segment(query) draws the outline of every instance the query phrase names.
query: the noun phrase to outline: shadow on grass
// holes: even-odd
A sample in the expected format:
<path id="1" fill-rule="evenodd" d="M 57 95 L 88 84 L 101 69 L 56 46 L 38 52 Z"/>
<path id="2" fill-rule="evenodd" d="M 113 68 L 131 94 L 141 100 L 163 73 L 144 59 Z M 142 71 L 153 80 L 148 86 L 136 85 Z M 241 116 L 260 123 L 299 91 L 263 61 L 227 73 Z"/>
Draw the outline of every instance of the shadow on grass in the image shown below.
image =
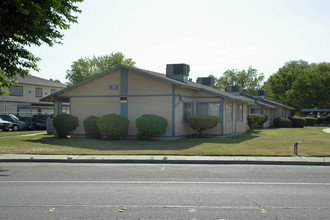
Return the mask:
<path id="1" fill-rule="evenodd" d="M 79 149 L 87 149 L 101 151 L 135 151 L 150 150 L 154 151 L 177 150 L 183 150 L 195 147 L 200 145 L 209 143 L 216 144 L 238 144 L 253 139 L 258 138 L 261 131 L 252 131 L 246 134 L 233 136 L 223 137 L 215 137 L 193 138 L 182 138 L 174 140 L 141 141 L 133 140 L 119 140 L 115 141 L 85 138 L 59 139 L 52 137 L 45 137 L 40 139 L 28 140 L 24 141 L 35 143 L 50 145 L 67 147 L 71 147 Z"/>

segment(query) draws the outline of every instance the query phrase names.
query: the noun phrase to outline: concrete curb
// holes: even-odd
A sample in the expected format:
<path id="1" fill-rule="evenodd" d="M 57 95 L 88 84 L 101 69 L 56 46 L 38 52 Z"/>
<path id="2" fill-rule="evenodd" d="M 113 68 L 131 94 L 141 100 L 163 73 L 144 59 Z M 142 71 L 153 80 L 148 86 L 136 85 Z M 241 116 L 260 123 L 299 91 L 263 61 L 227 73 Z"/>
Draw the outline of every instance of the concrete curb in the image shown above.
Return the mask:
<path id="1" fill-rule="evenodd" d="M 322 166 L 330 166 L 330 157 L 249 157 L 239 156 L 235 157 L 231 156 L 169 156 L 162 155 L 164 156 L 135 155 L 94 155 L 89 156 L 69 155 L 35 155 L 3 154 L 0 157 L 0 162 L 26 162 L 49 163 L 110 163 L 143 164 L 240 164 L 245 165 L 243 164 L 278 165 L 299 165 Z"/>
<path id="2" fill-rule="evenodd" d="M 0 163 L 8 162 L 13 163 L 20 163 L 24 162 L 35 163 L 95 163 L 130 164 L 199 164 L 204 165 L 210 164 L 217 165 L 215 164 L 221 165 L 228 164 L 228 165 L 232 164 L 243 165 L 296 165 L 317 166 L 330 166 L 330 162 L 314 162 L 292 161 L 240 161 L 234 160 L 216 161 L 202 160 L 204 161 L 198 160 L 170 160 L 172 161 L 164 160 L 107 160 L 74 160 L 66 159 L 68 160 L 58 159 L 0 159 Z"/>

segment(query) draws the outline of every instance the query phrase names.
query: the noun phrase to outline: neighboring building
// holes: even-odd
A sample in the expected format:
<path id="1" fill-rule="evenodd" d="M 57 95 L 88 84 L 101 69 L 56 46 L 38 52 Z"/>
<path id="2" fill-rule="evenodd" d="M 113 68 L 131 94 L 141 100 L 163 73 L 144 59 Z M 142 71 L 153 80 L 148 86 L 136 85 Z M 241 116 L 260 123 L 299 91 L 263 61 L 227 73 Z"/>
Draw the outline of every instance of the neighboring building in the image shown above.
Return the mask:
<path id="1" fill-rule="evenodd" d="M 52 103 L 38 101 L 42 98 L 58 91 L 66 87 L 64 84 L 56 82 L 33 76 L 23 78 L 19 76 L 17 77 L 18 83 L 14 85 L 9 88 L 10 94 L 8 95 L 0 95 L 0 113 L 9 113 L 16 114 L 23 117 L 31 117 L 37 114 L 49 115 L 54 114 L 54 108 Z M 70 110 L 67 106 L 63 111 Z"/>
<path id="2" fill-rule="evenodd" d="M 41 99 L 41 101 L 55 102 L 55 115 L 61 113 L 61 106 L 65 103 L 70 103 L 70 110 L 71 114 L 79 118 L 79 127 L 74 131 L 73 135 L 84 135 L 83 120 L 90 115 L 100 116 L 113 113 L 121 114 L 129 120 L 129 125 L 128 136 L 134 136 L 138 133 L 135 124 L 135 120 L 143 114 L 155 114 L 166 118 L 168 122 L 168 127 L 166 133 L 162 136 L 174 137 L 191 135 L 196 132 L 192 130 L 187 122 L 187 116 L 192 115 L 214 115 L 220 117 L 220 122 L 217 127 L 205 131 L 205 134 L 214 135 L 228 135 L 244 133 L 248 130 L 247 121 L 248 105 L 253 104 L 254 101 L 248 98 L 218 90 L 213 88 L 213 80 L 209 78 L 199 78 L 197 84 L 188 79 L 189 73 L 189 66 L 185 64 L 168 64 L 166 70 L 166 75 L 150 71 L 127 66 L 119 66 L 98 75 L 73 86 L 64 89 Z"/>
<path id="3" fill-rule="evenodd" d="M 274 126 L 273 125 L 273 119 L 276 118 L 282 117 L 283 118 L 287 118 L 292 115 L 293 115 L 294 108 L 269 100 L 265 98 L 265 91 L 261 90 L 255 91 L 254 96 L 246 94 L 240 94 L 252 100 L 255 100 L 253 104 L 249 105 L 249 114 L 264 114 L 268 116 L 268 120 L 263 125 L 265 128 Z"/>
<path id="4" fill-rule="evenodd" d="M 324 118 L 328 115 L 330 114 L 330 109 L 318 109 L 314 108 L 316 109 L 302 109 L 300 114 L 301 114 L 302 117 L 308 117 L 306 116 L 311 117 L 320 118 Z"/>

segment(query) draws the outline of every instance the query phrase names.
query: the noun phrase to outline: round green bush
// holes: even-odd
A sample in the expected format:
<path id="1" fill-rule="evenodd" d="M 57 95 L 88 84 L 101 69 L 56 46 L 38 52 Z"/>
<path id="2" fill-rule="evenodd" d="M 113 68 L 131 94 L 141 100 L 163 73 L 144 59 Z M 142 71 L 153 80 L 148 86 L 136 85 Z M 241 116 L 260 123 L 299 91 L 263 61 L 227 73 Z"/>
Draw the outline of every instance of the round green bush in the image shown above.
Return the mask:
<path id="1" fill-rule="evenodd" d="M 120 139 L 120 136 L 126 133 L 128 129 L 129 123 L 128 119 L 120 115 L 116 114 L 108 114 L 110 115 L 105 115 L 98 119 L 97 124 L 97 126 L 101 133 L 109 138 L 109 139 L 116 140 Z"/>
<path id="2" fill-rule="evenodd" d="M 304 118 L 306 121 L 306 126 L 314 126 L 317 122 L 317 118 L 311 117 L 304 117 Z"/>
<path id="3" fill-rule="evenodd" d="M 267 115 L 259 114 L 252 114 L 248 115 L 248 125 L 250 129 L 253 129 L 257 124 L 261 125 L 267 121 L 268 120 L 268 116 Z"/>
<path id="4" fill-rule="evenodd" d="M 168 124 L 167 120 L 164 118 L 160 116 L 152 114 L 145 114 L 136 119 L 136 126 L 138 130 L 137 138 L 140 140 L 149 140 L 151 136 L 155 136 L 157 135 L 164 134 L 166 131 Z"/>
<path id="5" fill-rule="evenodd" d="M 219 123 L 220 119 L 221 118 L 216 116 L 202 115 L 196 115 L 192 116 L 188 116 L 187 120 L 188 120 L 189 125 L 195 130 L 198 132 L 200 138 L 202 136 L 202 132 L 208 129 L 213 128 Z"/>
<path id="6" fill-rule="evenodd" d="M 56 136 L 59 138 L 65 138 L 66 136 L 71 134 L 71 132 L 77 128 L 79 124 L 79 122 L 78 118 L 72 115 L 63 113 L 58 115 L 53 118 L 53 122 L 54 128 L 56 132 Z"/>
<path id="7" fill-rule="evenodd" d="M 307 121 L 303 118 L 297 116 L 294 116 L 289 118 L 292 122 L 291 127 L 298 128 L 303 128 L 305 126 L 306 122 Z"/>
<path id="8" fill-rule="evenodd" d="M 93 116 L 93 115 L 88 117 L 83 121 L 84 127 L 85 132 L 87 136 L 87 137 L 92 138 L 99 138 L 101 135 L 99 130 L 97 126 L 97 120 L 101 117 Z"/>
<path id="9" fill-rule="evenodd" d="M 281 128 L 286 128 L 291 127 L 292 121 L 286 118 L 275 118 L 273 122 L 274 122 L 274 127 Z"/>

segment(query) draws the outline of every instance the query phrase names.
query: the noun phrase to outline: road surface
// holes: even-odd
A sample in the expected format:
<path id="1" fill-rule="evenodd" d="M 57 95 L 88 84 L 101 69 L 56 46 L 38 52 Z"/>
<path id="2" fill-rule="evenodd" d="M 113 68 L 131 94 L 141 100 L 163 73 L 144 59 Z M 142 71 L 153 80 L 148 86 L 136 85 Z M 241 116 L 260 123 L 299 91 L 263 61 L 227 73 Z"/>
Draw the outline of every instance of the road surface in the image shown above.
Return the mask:
<path id="1" fill-rule="evenodd" d="M 330 172 L 329 167 L 321 166 L 238 165 L 195 165 L 155 164 L 83 164 L 61 163 L 0 163 L 0 219 L 146 219 L 329 219 L 330 213 Z"/>

